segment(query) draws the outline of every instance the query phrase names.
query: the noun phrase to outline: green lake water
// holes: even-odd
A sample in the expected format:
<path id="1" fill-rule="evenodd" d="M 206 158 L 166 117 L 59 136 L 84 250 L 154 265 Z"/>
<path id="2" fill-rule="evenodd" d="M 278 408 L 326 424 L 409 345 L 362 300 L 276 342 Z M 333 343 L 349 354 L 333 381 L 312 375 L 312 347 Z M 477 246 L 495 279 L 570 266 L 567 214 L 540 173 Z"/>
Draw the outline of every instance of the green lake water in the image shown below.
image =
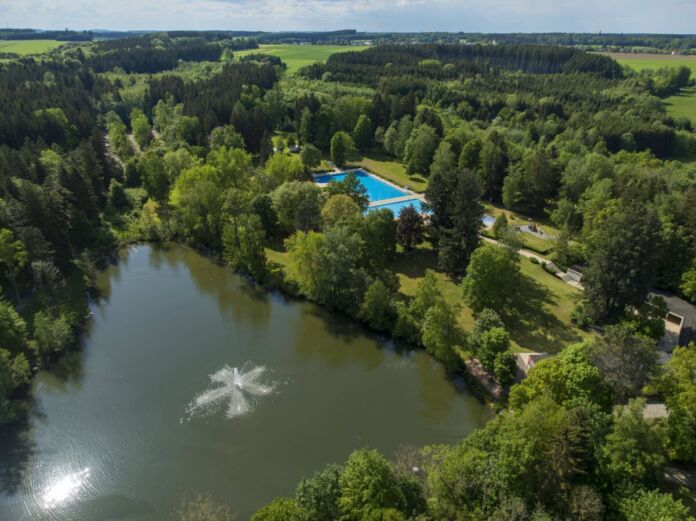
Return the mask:
<path id="1" fill-rule="evenodd" d="M 377 448 L 390 457 L 399 446 L 454 442 L 488 421 L 491 413 L 460 384 L 447 378 L 441 366 L 423 353 L 404 350 L 346 317 L 328 312 L 316 306 L 264 292 L 190 249 L 178 246 L 163 248 L 140 246 L 129 250 L 120 262 L 97 277 L 101 296 L 91 304 L 92 316 L 79 350 L 63 357 L 55 366 L 38 374 L 32 387 L 33 409 L 25 424 L 0 434 L 0 520 L 133 521 L 173 521 L 183 498 L 206 492 L 229 503 L 242 521 L 275 496 L 292 495 L 297 481 L 332 462 L 341 462 L 357 447 Z M 189 414 L 188 404 L 212 385 L 208 376 L 225 366 L 240 367 L 248 361 L 267 367 L 262 379 L 274 392 L 251 400 L 251 412 L 227 419 L 224 405 L 204 414 Z"/>

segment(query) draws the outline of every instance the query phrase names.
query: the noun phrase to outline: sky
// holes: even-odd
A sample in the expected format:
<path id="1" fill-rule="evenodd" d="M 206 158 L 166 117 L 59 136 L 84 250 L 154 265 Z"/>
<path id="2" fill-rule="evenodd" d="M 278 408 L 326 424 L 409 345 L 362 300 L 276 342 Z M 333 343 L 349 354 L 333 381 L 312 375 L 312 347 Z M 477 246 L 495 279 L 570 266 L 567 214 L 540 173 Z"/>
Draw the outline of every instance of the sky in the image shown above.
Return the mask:
<path id="1" fill-rule="evenodd" d="M 0 27 L 26 27 L 48 29 L 164 30 L 169 29 L 192 30 L 218 29 L 237 30 L 317 30 L 356 29 L 360 31 L 541 32 L 619 32 L 696 33 L 696 0 L 361 0 L 4 0 L 0 0 Z"/>

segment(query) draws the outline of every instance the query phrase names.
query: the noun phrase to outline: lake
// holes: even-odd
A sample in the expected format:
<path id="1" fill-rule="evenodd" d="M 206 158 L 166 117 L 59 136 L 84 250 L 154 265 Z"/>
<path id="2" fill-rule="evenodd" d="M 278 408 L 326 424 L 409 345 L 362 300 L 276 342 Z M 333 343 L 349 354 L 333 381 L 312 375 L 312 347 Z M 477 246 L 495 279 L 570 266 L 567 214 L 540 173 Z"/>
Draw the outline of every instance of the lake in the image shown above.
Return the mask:
<path id="1" fill-rule="evenodd" d="M 297 481 L 332 462 L 342 462 L 354 448 L 374 447 L 390 457 L 399 446 L 454 442 L 485 423 L 492 415 L 461 383 L 449 381 L 441 367 L 423 352 L 404 350 L 346 317 L 260 289 L 190 249 L 173 245 L 163 248 L 140 246 L 127 251 L 120 262 L 98 275 L 99 298 L 91 303 L 92 315 L 79 348 L 36 376 L 31 391 L 33 407 L 25 424 L 3 432 L 0 439 L 0 520 L 162 521 L 175 519 L 183 498 L 204 492 L 229 503 L 242 521 L 275 496 L 292 496 Z M 215 386 L 208 376 L 226 366 L 241 367 L 248 361 L 267 367 L 262 379 L 274 392 L 251 400 L 248 414 L 227 418 L 225 402 L 203 412 L 188 407 L 201 393 Z"/>

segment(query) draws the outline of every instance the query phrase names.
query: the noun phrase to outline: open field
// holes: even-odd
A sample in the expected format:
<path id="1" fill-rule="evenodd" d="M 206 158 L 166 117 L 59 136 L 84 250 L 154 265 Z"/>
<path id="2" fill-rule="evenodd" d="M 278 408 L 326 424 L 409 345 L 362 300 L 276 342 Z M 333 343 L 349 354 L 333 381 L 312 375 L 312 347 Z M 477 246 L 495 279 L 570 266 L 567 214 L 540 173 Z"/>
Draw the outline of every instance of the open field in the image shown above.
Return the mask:
<path id="1" fill-rule="evenodd" d="M 681 116 L 689 118 L 696 126 L 696 87 L 690 87 L 692 88 L 683 89 L 680 93 L 665 99 L 664 103 L 669 114 L 673 116 Z"/>
<path id="2" fill-rule="evenodd" d="M 0 40 L 0 53 L 13 53 L 21 55 L 45 53 L 66 43 L 54 40 Z"/>
<path id="3" fill-rule="evenodd" d="M 603 53 L 613 58 L 621 64 L 629 66 L 635 70 L 639 71 L 649 69 L 657 69 L 667 67 L 671 67 L 686 66 L 696 73 L 696 55 L 642 54 L 616 53 Z"/>
<path id="4" fill-rule="evenodd" d="M 340 52 L 357 51 L 365 49 L 367 47 L 359 46 L 312 45 L 302 45 L 286 44 L 282 45 L 269 44 L 265 45 L 261 45 L 259 49 L 253 49 L 233 52 L 236 57 L 241 57 L 249 54 L 258 53 L 263 53 L 278 56 L 288 67 L 288 73 L 292 74 L 301 68 L 319 61 L 324 61 L 332 54 Z"/>

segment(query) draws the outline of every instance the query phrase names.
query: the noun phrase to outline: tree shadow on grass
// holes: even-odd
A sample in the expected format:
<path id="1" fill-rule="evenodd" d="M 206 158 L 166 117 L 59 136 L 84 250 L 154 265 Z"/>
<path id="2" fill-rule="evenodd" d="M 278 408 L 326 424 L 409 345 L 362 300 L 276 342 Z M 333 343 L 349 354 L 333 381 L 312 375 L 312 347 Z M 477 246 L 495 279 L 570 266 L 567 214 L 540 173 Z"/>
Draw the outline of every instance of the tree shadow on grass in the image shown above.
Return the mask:
<path id="1" fill-rule="evenodd" d="M 503 313 L 503 319 L 509 329 L 512 340 L 525 349 L 553 353 L 557 352 L 566 345 L 582 341 L 583 337 L 568 324 L 563 322 L 547 308 L 556 303 L 556 297 L 550 290 L 534 279 L 523 274 L 511 307 Z"/>
<path id="2" fill-rule="evenodd" d="M 411 251 L 397 254 L 392 266 L 393 271 L 397 274 L 401 274 L 411 278 L 423 278 L 427 269 L 437 270 L 437 256 L 433 250 L 424 248 L 417 248 Z"/>

